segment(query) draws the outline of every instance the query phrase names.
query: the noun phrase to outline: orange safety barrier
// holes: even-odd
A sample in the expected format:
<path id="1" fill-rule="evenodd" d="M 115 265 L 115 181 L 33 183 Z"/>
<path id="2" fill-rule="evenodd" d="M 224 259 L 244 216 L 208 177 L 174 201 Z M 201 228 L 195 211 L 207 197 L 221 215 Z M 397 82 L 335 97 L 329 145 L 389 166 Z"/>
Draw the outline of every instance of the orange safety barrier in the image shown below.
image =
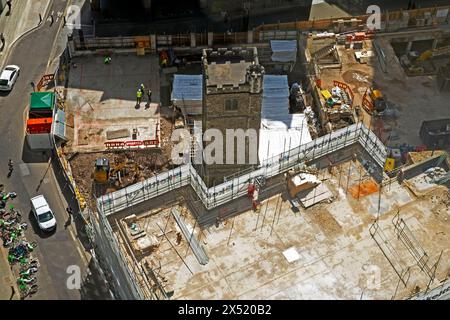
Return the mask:
<path id="1" fill-rule="evenodd" d="M 335 80 L 333 81 L 333 85 L 338 87 L 346 91 L 350 94 L 353 103 L 354 99 L 354 94 L 351 88 L 345 83 Z"/>
<path id="2" fill-rule="evenodd" d="M 41 91 L 41 89 L 47 85 L 52 81 L 54 80 L 54 75 L 52 74 L 47 74 L 42 77 L 37 86 L 37 91 Z"/>
<path id="3" fill-rule="evenodd" d="M 125 146 L 130 147 L 140 146 L 144 144 L 143 143 L 142 141 L 138 141 L 132 140 L 134 141 L 128 141 L 124 142 Z"/>
<path id="4" fill-rule="evenodd" d="M 379 190 L 379 186 L 376 182 L 372 180 L 369 180 L 362 183 L 353 185 L 349 187 L 348 192 L 354 197 L 352 198 L 358 199 L 365 196 L 375 193 Z"/>
<path id="5" fill-rule="evenodd" d="M 153 140 L 144 140 L 143 142 L 144 146 L 152 146 L 157 145 L 159 144 L 159 140 L 157 139 Z"/>
<path id="6" fill-rule="evenodd" d="M 147 147 L 150 146 L 154 146 L 159 144 L 159 139 L 154 139 L 156 140 L 146 140 L 142 141 L 138 140 L 124 141 L 115 141 L 105 142 L 105 144 L 106 148 L 110 149 L 111 148 L 126 148 L 143 146 Z"/>
<path id="7" fill-rule="evenodd" d="M 111 142 L 105 142 L 105 146 L 108 148 L 114 148 L 123 147 L 125 146 L 124 142 L 120 141 L 113 141 Z"/>

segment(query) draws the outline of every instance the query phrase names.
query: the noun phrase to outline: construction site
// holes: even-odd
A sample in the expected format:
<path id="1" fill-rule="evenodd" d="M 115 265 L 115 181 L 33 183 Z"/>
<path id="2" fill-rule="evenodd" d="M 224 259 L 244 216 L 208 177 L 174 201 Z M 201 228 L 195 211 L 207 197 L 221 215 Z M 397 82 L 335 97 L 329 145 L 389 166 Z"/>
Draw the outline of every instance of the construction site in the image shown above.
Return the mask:
<path id="1" fill-rule="evenodd" d="M 64 99 L 67 139 L 57 150 L 80 204 L 97 256 L 116 296 L 125 299 L 423 299 L 445 296 L 450 289 L 450 227 L 449 223 L 450 173 L 449 145 L 423 139 L 424 121 L 450 118 L 450 109 L 445 108 L 449 97 L 450 39 L 448 8 L 432 8 L 391 14 L 383 18 L 383 32 L 368 31 L 363 17 L 310 22 L 268 26 L 231 37 L 213 34 L 192 34 L 185 38 L 154 35 L 134 38 L 74 39 L 70 42 L 71 60 L 64 71 L 65 84 L 56 88 Z M 258 163 L 225 167 L 191 162 L 207 144 L 192 142 L 187 163 L 176 165 L 171 160 L 173 130 L 187 128 L 194 139 L 195 130 L 238 128 L 258 130 Z M 151 98 L 136 101 L 136 91 L 142 86 L 151 90 Z M 449 131 L 449 122 L 444 121 L 436 132 Z"/>

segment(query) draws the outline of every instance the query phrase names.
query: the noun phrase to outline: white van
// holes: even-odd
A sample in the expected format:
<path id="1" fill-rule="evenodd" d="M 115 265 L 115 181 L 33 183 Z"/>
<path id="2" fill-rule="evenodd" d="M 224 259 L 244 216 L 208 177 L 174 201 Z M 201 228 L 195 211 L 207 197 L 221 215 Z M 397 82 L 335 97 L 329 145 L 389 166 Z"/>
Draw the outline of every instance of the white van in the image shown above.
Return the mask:
<path id="1" fill-rule="evenodd" d="M 31 199 L 31 206 L 36 220 L 38 224 L 40 229 L 45 232 L 49 232 L 55 230 L 57 225 L 55 217 L 46 200 L 42 194 Z"/>

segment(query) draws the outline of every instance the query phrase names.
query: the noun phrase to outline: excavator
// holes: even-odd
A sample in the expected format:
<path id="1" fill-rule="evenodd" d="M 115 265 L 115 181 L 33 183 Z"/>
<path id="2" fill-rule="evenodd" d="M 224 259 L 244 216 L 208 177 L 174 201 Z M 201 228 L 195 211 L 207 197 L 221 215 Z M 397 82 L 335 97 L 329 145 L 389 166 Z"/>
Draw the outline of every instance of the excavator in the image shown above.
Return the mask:
<path id="1" fill-rule="evenodd" d="M 106 158 L 99 158 L 95 160 L 94 168 L 94 172 L 93 176 L 94 180 L 97 184 L 113 184 L 117 182 L 122 183 L 122 178 L 128 173 L 127 166 L 127 162 L 125 161 L 115 164 L 111 167 L 109 160 Z M 136 173 L 138 169 L 137 164 L 133 164 L 133 168 Z"/>

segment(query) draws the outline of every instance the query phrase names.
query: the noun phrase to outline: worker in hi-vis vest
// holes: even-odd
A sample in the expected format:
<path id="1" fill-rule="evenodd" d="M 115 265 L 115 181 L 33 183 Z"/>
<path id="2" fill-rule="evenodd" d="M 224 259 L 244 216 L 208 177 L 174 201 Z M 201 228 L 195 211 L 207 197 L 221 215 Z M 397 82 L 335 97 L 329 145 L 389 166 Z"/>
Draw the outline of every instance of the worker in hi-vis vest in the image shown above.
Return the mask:
<path id="1" fill-rule="evenodd" d="M 137 99 L 137 103 L 139 106 L 142 100 L 142 91 L 139 89 L 137 92 L 137 97 L 136 95 Z"/>

